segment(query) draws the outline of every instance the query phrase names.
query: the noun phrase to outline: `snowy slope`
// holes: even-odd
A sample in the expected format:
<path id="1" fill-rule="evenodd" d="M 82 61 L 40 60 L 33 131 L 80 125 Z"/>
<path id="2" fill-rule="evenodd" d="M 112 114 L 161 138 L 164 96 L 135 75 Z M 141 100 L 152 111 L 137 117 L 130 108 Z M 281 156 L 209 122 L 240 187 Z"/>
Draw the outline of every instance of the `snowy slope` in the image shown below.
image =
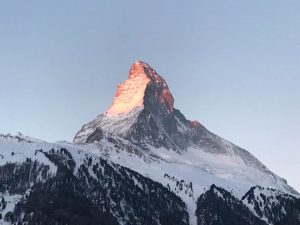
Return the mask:
<path id="1" fill-rule="evenodd" d="M 32 216 L 39 218 L 39 214 L 26 214 L 24 213 L 33 209 L 30 206 L 30 198 L 43 198 L 40 202 L 44 202 L 43 195 L 37 194 L 41 191 L 60 193 L 61 189 L 69 186 L 71 190 L 79 188 L 78 193 L 98 207 L 101 213 L 107 213 L 105 217 L 109 216 L 117 220 L 119 225 L 126 224 L 134 224 L 130 221 L 134 220 L 136 224 L 142 225 L 144 219 L 153 220 L 150 224 L 160 224 L 158 219 L 175 221 L 177 224 L 188 225 L 188 214 L 185 210 L 185 203 L 179 198 L 160 184 L 142 176 L 132 170 L 120 166 L 113 162 L 104 160 L 107 158 L 105 151 L 110 149 L 110 143 L 106 143 L 105 149 L 101 149 L 100 146 L 81 146 L 66 142 L 54 143 L 48 143 L 18 134 L 17 136 L 7 135 L 0 135 L 0 181 L 0 200 L 4 199 L 0 203 L 0 224 L 11 224 L 20 221 L 24 215 L 26 215 L 26 220 Z M 143 204 L 147 198 L 151 201 L 151 205 Z M 162 204 L 170 206 L 163 209 L 157 206 Z M 132 197 L 137 195 L 141 197 L 135 199 Z M 15 209 L 18 204 L 21 209 Z M 106 224 L 116 224 L 114 221 Z M 17 213 L 24 210 L 23 214 Z M 146 215 L 143 211 L 150 212 Z M 50 194 L 51 198 L 56 196 Z M 93 208 L 84 210 L 95 210 Z M 64 199 L 64 194 L 60 197 Z M 146 194 L 151 195 L 148 198 Z M 44 207 L 48 207 L 47 203 Z M 132 217 L 136 214 L 136 218 Z"/>
<path id="2" fill-rule="evenodd" d="M 134 151 L 130 152 L 126 150 L 131 148 L 131 143 L 118 137 L 113 139 L 110 135 L 104 135 L 103 139 L 96 144 L 74 144 L 65 142 L 61 143 L 49 143 L 41 141 L 21 135 L 14 136 L 8 135 L 0 135 L 0 166 L 8 162 L 21 162 L 29 158 L 40 161 L 40 162 L 50 166 L 52 173 L 56 173 L 57 167 L 46 157 L 37 150 L 49 151 L 53 149 L 67 148 L 78 166 L 85 160 L 87 155 L 98 157 L 105 159 L 136 171 L 141 174 L 164 185 L 183 199 L 186 204 L 190 217 L 190 224 L 195 225 L 196 221 L 195 213 L 196 209 L 196 200 L 202 194 L 213 184 L 222 187 L 230 192 L 240 200 L 249 189 L 257 184 L 264 187 L 271 187 L 278 190 L 283 193 L 293 194 L 287 190 L 279 177 L 269 175 L 247 165 L 241 159 L 236 156 L 214 155 L 205 152 L 201 152 L 197 149 L 191 149 L 181 154 L 165 149 L 158 149 L 151 147 L 149 152 L 138 152 Z M 20 196 L 10 196 L 11 202 L 17 201 Z"/>
<path id="3" fill-rule="evenodd" d="M 141 156 L 125 151 L 127 150 L 116 148 L 108 139 L 104 139 L 100 142 L 93 146 L 102 150 L 98 153 L 108 159 L 123 166 L 133 169 L 141 174 L 159 182 L 168 187 L 183 199 L 187 204 L 190 216 L 191 224 L 196 224 L 195 212 L 196 208 L 196 201 L 199 196 L 207 190 L 213 184 L 222 187 L 231 192 L 239 199 L 253 186 L 258 184 L 265 187 L 271 187 L 280 190 L 285 193 L 294 194 L 290 190 L 289 186 L 282 182 L 281 178 L 273 174 L 265 173 L 244 163 L 242 159 L 237 156 L 215 155 L 194 149 L 190 149 L 186 152 L 179 154 L 173 151 L 162 149 L 158 149 L 149 147 L 149 152 L 143 152 Z M 178 181 L 182 181 L 184 187 L 180 191 Z M 189 186 L 192 183 L 192 194 Z M 79 145 L 83 147 L 86 145 Z"/>

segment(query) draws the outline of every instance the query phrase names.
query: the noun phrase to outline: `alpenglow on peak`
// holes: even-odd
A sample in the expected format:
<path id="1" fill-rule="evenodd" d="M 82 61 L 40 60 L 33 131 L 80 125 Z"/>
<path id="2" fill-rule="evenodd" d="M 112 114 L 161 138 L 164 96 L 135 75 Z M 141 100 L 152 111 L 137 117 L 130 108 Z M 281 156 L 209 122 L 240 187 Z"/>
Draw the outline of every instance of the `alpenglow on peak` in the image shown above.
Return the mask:
<path id="1" fill-rule="evenodd" d="M 128 79 L 118 85 L 117 91 L 114 97 L 113 102 L 111 106 L 107 112 L 107 116 L 112 117 L 128 113 L 137 108 L 143 107 L 147 107 L 147 103 L 152 104 L 157 104 L 161 107 L 163 107 L 166 112 L 171 112 L 175 109 L 173 107 L 174 101 L 173 97 L 169 90 L 168 86 L 164 79 L 151 67 L 147 63 L 137 60 L 131 67 L 129 71 Z M 151 98 L 147 102 L 146 98 Z"/>

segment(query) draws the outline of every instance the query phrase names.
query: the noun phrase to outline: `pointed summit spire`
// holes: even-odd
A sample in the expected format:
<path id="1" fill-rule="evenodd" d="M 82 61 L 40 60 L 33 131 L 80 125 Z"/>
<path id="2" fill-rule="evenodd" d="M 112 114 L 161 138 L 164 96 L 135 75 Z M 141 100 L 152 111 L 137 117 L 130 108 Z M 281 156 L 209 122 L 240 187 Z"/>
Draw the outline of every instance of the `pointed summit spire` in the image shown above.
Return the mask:
<path id="1" fill-rule="evenodd" d="M 133 63 L 129 71 L 128 78 L 133 78 L 140 75 L 145 75 L 145 67 L 151 68 L 150 67 L 147 63 L 142 62 L 141 60 L 137 60 L 134 64 Z"/>
<path id="2" fill-rule="evenodd" d="M 123 82 L 119 85 L 116 93 L 111 107 L 107 110 L 107 115 L 111 117 L 123 114 L 126 114 L 137 108 L 146 107 L 145 104 L 146 102 L 151 110 L 158 111 L 160 107 L 164 108 L 164 111 L 171 112 L 173 111 L 174 100 L 164 79 L 148 64 L 138 59 L 131 67 L 129 71 L 128 79 Z"/>

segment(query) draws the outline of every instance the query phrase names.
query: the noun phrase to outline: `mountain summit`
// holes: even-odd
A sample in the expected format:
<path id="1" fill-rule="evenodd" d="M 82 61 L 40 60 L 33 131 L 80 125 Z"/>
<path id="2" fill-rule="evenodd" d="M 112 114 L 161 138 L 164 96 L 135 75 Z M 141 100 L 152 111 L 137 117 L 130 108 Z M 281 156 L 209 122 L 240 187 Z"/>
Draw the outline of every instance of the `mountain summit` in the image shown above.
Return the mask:
<path id="1" fill-rule="evenodd" d="M 93 121 L 83 126 L 74 139 L 75 143 L 95 142 L 99 133 L 103 131 L 110 134 L 120 136 L 134 143 L 138 144 L 143 149 L 147 148 L 147 144 L 157 147 L 163 147 L 177 151 L 186 149 L 191 138 L 200 125 L 197 121 L 192 122 L 187 120 L 179 111 L 174 108 L 174 99 L 165 80 L 147 63 L 138 60 L 132 66 L 129 71 L 128 79 L 123 82 L 119 85 L 111 106 L 105 113 L 100 115 Z"/>
<path id="2" fill-rule="evenodd" d="M 173 112 L 173 108 L 174 100 L 172 95 L 164 79 L 152 68 L 148 64 L 138 60 L 132 66 L 129 72 L 128 79 L 119 85 L 113 101 L 112 105 L 107 112 L 107 115 L 111 117 L 129 113 L 133 110 L 140 107 L 144 107 L 151 111 L 156 109 L 160 109 L 163 113 L 167 114 Z"/>
<path id="3" fill-rule="evenodd" d="M 199 132 L 204 134 L 207 130 L 198 123 L 200 122 L 187 120 L 178 110 L 174 108 L 174 99 L 165 80 L 147 63 L 138 60 L 132 66 L 129 71 L 128 79 L 123 82 L 119 85 L 111 106 L 106 113 L 100 115 L 93 121 L 83 126 L 74 139 L 74 143 L 88 143 L 97 141 L 97 136 L 102 137 L 98 134 L 103 132 L 122 137 L 136 144 L 143 149 L 147 149 L 148 144 L 157 148 L 163 147 L 177 151 L 186 150 L 191 143 L 197 144 L 199 140 Z"/>

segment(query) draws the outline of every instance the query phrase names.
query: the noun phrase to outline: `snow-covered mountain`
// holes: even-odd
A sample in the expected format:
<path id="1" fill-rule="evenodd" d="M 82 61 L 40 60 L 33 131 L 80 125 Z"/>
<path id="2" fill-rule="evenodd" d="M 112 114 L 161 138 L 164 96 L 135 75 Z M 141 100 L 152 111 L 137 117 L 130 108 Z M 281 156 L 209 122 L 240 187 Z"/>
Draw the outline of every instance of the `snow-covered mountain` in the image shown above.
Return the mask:
<path id="1" fill-rule="evenodd" d="M 119 85 L 111 106 L 108 110 L 89 123 L 83 126 L 74 138 L 74 142 L 49 143 L 20 135 L 0 135 L 0 199 L 0 221 L 10 224 L 22 221 L 26 224 L 158 224 L 164 225 L 173 224 L 270 224 L 300 224 L 299 194 L 282 178 L 272 172 L 249 152 L 225 140 L 209 131 L 200 122 L 188 120 L 178 109 L 174 108 L 174 99 L 165 80 L 147 64 L 138 60 L 132 66 L 127 80 Z M 222 210 L 217 205 L 223 205 Z M 35 206 L 35 201 L 40 203 Z"/>
<path id="2" fill-rule="evenodd" d="M 197 196 L 213 183 L 234 191 L 236 196 L 241 197 L 252 186 L 258 185 L 274 188 L 292 194 L 298 194 L 295 190 L 287 185 L 286 181 L 273 173 L 263 164 L 247 151 L 219 137 L 208 130 L 197 121 L 190 121 L 178 110 L 174 106 L 174 100 L 166 82 L 157 72 L 146 63 L 137 60 L 132 66 L 129 72 L 128 79 L 119 85 L 112 104 L 108 110 L 89 123 L 83 126 L 74 139 L 74 143 L 80 144 L 93 143 L 105 149 L 107 140 L 114 140 L 114 148 L 137 153 L 129 159 L 121 153 L 113 160 L 120 164 L 129 167 L 166 185 L 171 182 L 167 179 L 161 179 L 164 173 L 174 176 L 177 180 L 185 180 L 192 183 Z M 194 216 L 194 200 L 188 199 L 190 215 Z M 186 200 L 185 193 L 178 194 Z"/>

